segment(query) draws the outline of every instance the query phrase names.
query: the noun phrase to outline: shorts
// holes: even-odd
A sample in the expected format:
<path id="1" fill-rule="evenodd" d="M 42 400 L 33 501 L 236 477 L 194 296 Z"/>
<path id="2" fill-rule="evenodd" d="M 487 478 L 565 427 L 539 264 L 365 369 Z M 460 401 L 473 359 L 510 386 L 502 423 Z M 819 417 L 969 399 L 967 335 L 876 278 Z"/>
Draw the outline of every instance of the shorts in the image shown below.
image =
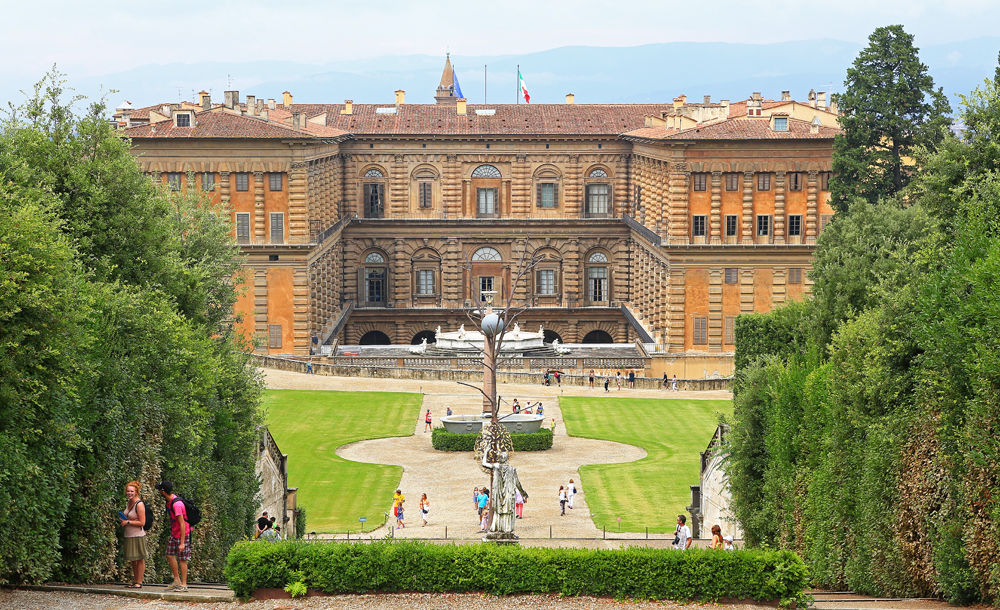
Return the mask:
<path id="1" fill-rule="evenodd" d="M 184 550 L 179 552 L 180 539 L 171 536 L 168 543 L 166 553 L 167 556 L 176 556 L 179 561 L 189 561 L 192 555 L 191 546 L 191 536 L 190 533 L 185 536 Z"/>

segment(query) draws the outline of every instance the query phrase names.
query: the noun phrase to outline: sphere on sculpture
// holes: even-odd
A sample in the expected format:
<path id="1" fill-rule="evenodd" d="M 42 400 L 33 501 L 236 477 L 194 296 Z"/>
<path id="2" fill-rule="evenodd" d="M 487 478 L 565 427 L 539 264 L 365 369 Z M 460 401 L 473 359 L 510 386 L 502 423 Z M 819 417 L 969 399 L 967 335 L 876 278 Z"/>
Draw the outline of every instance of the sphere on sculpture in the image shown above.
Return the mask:
<path id="1" fill-rule="evenodd" d="M 496 313 L 489 313 L 482 319 L 481 327 L 484 334 L 488 336 L 494 336 L 498 335 L 503 331 L 504 325 L 503 321 Z"/>

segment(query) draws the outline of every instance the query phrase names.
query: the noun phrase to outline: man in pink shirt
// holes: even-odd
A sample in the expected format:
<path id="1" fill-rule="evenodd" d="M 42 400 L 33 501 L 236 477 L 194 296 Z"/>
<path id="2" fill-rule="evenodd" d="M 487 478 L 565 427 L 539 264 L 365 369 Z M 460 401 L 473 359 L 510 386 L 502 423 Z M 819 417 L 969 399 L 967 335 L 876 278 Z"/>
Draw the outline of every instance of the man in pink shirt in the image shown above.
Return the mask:
<path id="1" fill-rule="evenodd" d="M 182 500 L 173 493 L 171 481 L 163 481 L 154 486 L 166 500 L 167 506 L 167 511 L 171 521 L 171 533 L 166 552 L 166 556 L 173 575 L 173 583 L 167 587 L 165 591 L 187 592 L 186 582 L 188 562 L 191 557 L 191 531 L 187 521 L 186 509 Z"/>

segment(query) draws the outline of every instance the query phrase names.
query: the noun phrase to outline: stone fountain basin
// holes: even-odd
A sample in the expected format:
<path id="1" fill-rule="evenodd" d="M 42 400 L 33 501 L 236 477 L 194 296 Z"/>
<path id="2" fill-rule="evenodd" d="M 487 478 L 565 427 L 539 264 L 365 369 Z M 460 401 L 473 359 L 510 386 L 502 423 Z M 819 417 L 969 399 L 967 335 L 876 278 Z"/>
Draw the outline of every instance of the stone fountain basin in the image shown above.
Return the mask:
<path id="1" fill-rule="evenodd" d="M 441 417 L 440 420 L 448 432 L 463 434 L 479 434 L 484 421 L 489 421 L 478 415 L 453 415 Z M 512 433 L 538 433 L 544 420 L 544 415 L 528 414 L 510 414 L 499 421 Z"/>

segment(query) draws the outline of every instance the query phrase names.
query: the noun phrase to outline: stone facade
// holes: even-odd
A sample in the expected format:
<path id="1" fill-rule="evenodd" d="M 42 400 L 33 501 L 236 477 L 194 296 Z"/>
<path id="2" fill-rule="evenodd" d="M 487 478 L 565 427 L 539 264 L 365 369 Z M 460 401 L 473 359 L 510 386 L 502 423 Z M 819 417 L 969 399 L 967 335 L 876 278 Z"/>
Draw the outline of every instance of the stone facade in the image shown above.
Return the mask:
<path id="1" fill-rule="evenodd" d="M 294 537 L 295 528 L 297 488 L 288 488 L 287 465 L 288 455 L 282 454 L 266 426 L 260 426 L 259 431 L 255 471 L 261 482 L 261 503 L 258 513 L 265 511 L 271 516 L 276 517 L 276 525 L 282 528 L 281 532 L 289 538 Z"/>

